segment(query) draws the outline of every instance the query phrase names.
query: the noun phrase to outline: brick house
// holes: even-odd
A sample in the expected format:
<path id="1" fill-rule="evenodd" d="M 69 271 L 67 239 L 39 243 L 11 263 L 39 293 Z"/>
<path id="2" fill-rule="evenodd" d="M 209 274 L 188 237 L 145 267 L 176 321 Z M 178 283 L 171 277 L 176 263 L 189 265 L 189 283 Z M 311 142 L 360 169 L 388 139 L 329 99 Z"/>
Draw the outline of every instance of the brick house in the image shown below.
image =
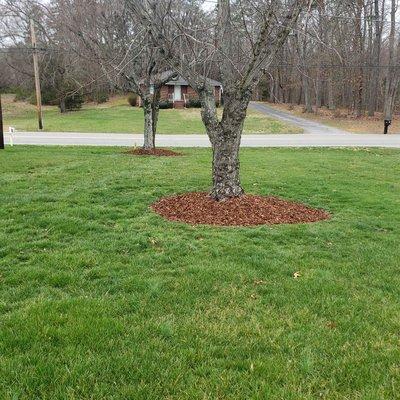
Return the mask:
<path id="1" fill-rule="evenodd" d="M 168 101 L 172 102 L 174 108 L 185 108 L 188 101 L 198 99 L 198 95 L 188 83 L 185 79 L 177 75 L 177 76 L 173 78 L 162 86 L 161 90 L 161 94 L 160 101 Z M 221 103 L 222 91 L 222 85 L 220 82 L 210 79 L 207 80 L 213 85 L 214 89 L 214 93 L 216 102 Z M 138 96 L 137 105 L 141 107 L 141 100 Z M 164 74 L 171 74 L 168 71 Z"/>

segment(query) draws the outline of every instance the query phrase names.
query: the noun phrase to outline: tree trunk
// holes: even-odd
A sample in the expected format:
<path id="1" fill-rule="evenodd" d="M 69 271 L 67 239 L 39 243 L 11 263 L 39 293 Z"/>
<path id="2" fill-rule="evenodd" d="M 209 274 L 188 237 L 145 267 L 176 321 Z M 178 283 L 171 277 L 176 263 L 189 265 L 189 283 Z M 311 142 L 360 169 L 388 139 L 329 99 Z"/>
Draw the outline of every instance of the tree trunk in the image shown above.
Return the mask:
<path id="1" fill-rule="evenodd" d="M 336 109 L 335 100 L 333 83 L 332 78 L 332 73 L 330 70 L 328 73 L 329 75 L 327 84 L 328 88 L 328 104 L 329 110 L 333 111 L 334 110 Z"/>
<path id="2" fill-rule="evenodd" d="M 66 107 L 65 98 L 61 98 L 60 103 L 60 111 L 61 113 L 65 113 L 66 111 Z"/>
<path id="3" fill-rule="evenodd" d="M 371 64 L 373 65 L 371 73 L 368 109 L 368 116 L 374 116 L 377 104 L 378 87 L 380 76 L 380 71 L 378 67 L 377 67 L 380 63 L 380 58 L 382 31 L 380 20 L 380 13 L 379 2 L 378 0 L 374 0 L 375 35 L 373 43 L 372 56 L 372 60 Z"/>
<path id="4" fill-rule="evenodd" d="M 315 101 L 316 109 L 318 110 L 322 105 L 322 87 L 321 80 L 322 82 L 321 75 L 321 71 L 319 67 L 318 66 L 317 72 L 315 88 Z"/>
<path id="5" fill-rule="evenodd" d="M 386 74 L 385 89 L 384 112 L 384 120 L 391 120 L 393 111 L 395 98 L 397 93 L 397 88 L 399 80 L 399 75 L 396 67 L 395 58 L 395 46 L 396 24 L 396 12 L 397 4 L 396 0 L 391 0 L 391 27 L 389 37 L 389 66 Z M 397 56 L 399 57 L 398 49 L 397 49 Z"/>
<path id="6" fill-rule="evenodd" d="M 362 116 L 363 114 L 363 107 L 362 109 L 363 101 L 363 74 L 361 69 L 360 68 L 359 73 L 357 79 L 357 85 L 355 95 L 355 116 L 358 118 Z"/>
<path id="7" fill-rule="evenodd" d="M 242 132 L 247 109 L 251 95 L 251 89 L 245 93 L 239 94 L 239 98 L 235 97 L 228 88 L 225 92 L 225 102 L 222 120 L 218 120 L 213 92 L 209 87 L 199 93 L 202 104 L 202 119 L 205 126 L 212 145 L 213 152 L 212 175 L 212 180 L 213 186 L 211 192 L 211 196 L 216 200 L 221 201 L 229 198 L 238 197 L 245 193 L 240 183 L 240 170 L 239 153 L 241 137 Z"/>
<path id="8" fill-rule="evenodd" d="M 161 85 L 160 87 L 156 87 L 154 93 L 152 101 L 152 122 L 153 142 L 154 147 L 155 145 L 155 137 L 156 135 L 159 116 L 159 106 L 161 94 Z"/>
<path id="9" fill-rule="evenodd" d="M 215 136 L 216 138 L 213 144 L 213 161 L 212 168 L 213 186 L 211 196 L 216 200 L 224 200 L 228 198 L 237 197 L 243 194 L 244 191 L 240 183 L 240 171 L 239 152 L 242 127 L 235 127 L 231 125 L 227 126 L 222 125 L 219 134 Z"/>
<path id="10" fill-rule="evenodd" d="M 155 141 L 153 129 L 153 117 L 152 102 L 148 99 L 144 98 L 143 101 L 144 123 L 144 144 L 143 148 L 147 150 L 153 150 L 155 147 Z"/>
<path id="11" fill-rule="evenodd" d="M 309 113 L 313 113 L 313 111 L 311 99 L 311 96 L 309 82 L 308 74 L 307 76 L 308 71 L 304 71 L 303 74 L 303 84 L 304 96 L 305 108 L 305 112 Z"/>

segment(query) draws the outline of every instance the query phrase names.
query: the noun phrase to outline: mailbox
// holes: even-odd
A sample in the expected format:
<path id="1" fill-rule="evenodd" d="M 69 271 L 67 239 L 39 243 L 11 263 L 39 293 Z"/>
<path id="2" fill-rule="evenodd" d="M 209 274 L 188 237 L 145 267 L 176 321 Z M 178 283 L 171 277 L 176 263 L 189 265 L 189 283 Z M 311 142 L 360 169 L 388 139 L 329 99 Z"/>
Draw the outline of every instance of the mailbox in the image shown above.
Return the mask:
<path id="1" fill-rule="evenodd" d="M 384 134 L 387 134 L 388 133 L 388 129 L 392 122 L 391 120 L 384 120 Z"/>

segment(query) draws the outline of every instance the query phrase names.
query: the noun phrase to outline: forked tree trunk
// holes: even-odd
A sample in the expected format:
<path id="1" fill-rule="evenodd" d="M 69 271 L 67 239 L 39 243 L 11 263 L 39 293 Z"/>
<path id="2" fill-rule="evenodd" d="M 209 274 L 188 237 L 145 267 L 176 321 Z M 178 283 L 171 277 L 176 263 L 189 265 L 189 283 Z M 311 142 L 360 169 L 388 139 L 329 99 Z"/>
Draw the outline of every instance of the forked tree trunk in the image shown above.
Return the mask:
<path id="1" fill-rule="evenodd" d="M 153 129 L 153 115 L 152 104 L 150 100 L 148 99 L 143 99 L 144 124 L 144 143 L 143 148 L 147 150 L 153 150 L 155 147 L 155 139 Z"/>
<path id="2" fill-rule="evenodd" d="M 244 192 L 240 182 L 240 168 L 239 153 L 242 131 L 247 109 L 251 95 L 251 91 L 246 92 L 239 100 L 226 91 L 225 94 L 223 115 L 221 121 L 218 121 L 215 104 L 215 99 L 211 90 L 200 92 L 200 98 L 202 102 L 202 119 L 206 127 L 208 135 L 212 144 L 213 153 L 212 174 L 212 185 L 211 195 L 214 199 L 220 201 L 235 197 L 241 196 Z"/>

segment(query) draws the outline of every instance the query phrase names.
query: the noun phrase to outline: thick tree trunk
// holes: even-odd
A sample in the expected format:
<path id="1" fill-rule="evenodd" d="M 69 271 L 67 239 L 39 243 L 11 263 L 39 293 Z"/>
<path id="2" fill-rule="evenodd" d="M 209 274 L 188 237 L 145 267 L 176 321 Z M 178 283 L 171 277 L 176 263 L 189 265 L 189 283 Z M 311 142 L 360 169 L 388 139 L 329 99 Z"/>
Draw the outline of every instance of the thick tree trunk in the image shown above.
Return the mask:
<path id="1" fill-rule="evenodd" d="M 245 193 L 240 183 L 240 172 L 239 151 L 242 131 L 247 109 L 251 95 L 251 89 L 245 93 L 239 94 L 239 98 L 235 97 L 228 88 L 225 93 L 225 102 L 222 120 L 218 120 L 213 92 L 208 88 L 200 92 L 200 97 L 202 104 L 202 119 L 212 144 L 213 152 L 212 177 L 213 185 L 211 192 L 211 196 L 216 200 L 220 201 L 231 198 L 240 196 Z"/>
<path id="2" fill-rule="evenodd" d="M 221 126 L 220 131 L 215 137 L 213 145 L 213 163 L 212 167 L 213 181 L 213 186 L 211 194 L 212 197 L 217 200 L 224 200 L 228 198 L 237 197 L 243 194 L 244 191 L 240 183 L 240 170 L 239 153 L 241 133 L 241 127 L 236 127 L 229 125 L 231 126 Z"/>
<path id="3" fill-rule="evenodd" d="M 143 148 L 147 150 L 153 150 L 155 147 L 155 141 L 153 129 L 153 115 L 152 104 L 150 100 L 148 99 L 143 99 L 144 124 L 144 144 Z"/>

